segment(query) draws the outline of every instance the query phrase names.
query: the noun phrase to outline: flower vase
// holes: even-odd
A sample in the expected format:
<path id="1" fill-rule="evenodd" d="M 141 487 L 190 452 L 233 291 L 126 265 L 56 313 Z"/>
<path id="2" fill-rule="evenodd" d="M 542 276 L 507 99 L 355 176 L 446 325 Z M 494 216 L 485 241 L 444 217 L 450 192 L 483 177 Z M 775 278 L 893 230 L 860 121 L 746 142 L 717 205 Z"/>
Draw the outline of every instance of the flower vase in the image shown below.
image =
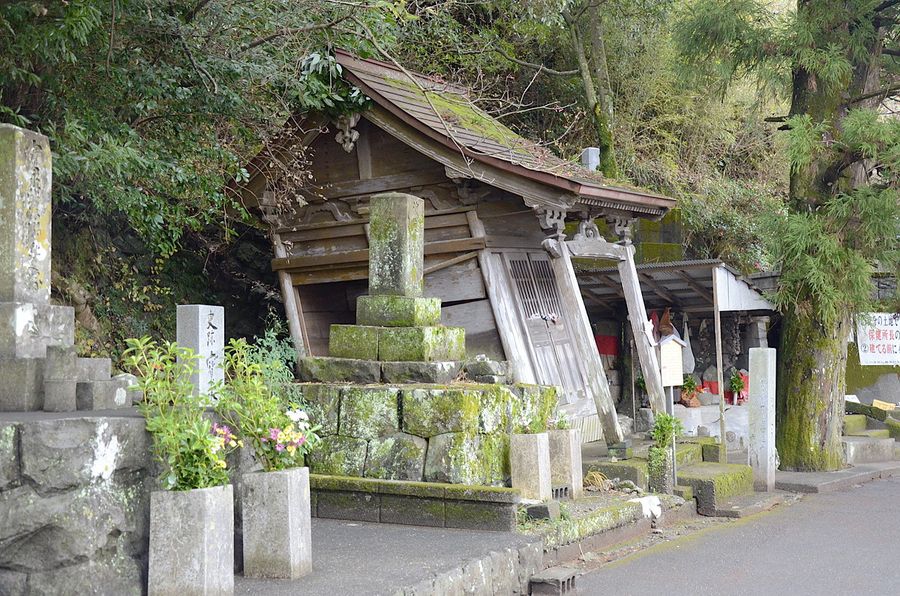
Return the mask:
<path id="1" fill-rule="evenodd" d="M 148 585 L 148 596 L 182 596 L 192 594 L 231 595 L 234 588 L 234 516 L 233 487 L 229 485 L 183 491 L 153 491 L 150 498 L 150 531 Z"/>
<path id="2" fill-rule="evenodd" d="M 295 579 L 310 573 L 312 569 L 311 546 L 311 515 L 309 477 L 309 468 L 303 467 L 276 471 L 247 473 L 242 476 L 242 502 L 243 568 L 245 577 L 281 579 Z"/>

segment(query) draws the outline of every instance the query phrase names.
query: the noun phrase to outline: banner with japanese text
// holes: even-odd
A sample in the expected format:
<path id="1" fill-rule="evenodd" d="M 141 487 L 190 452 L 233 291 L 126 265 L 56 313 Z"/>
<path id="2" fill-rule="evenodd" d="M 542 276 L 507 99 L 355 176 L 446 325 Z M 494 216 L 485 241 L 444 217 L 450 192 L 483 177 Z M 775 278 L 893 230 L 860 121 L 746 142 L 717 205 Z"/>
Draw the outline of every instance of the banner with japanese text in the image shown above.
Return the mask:
<path id="1" fill-rule="evenodd" d="M 900 313 L 868 313 L 857 318 L 857 346 L 861 365 L 900 365 Z"/>

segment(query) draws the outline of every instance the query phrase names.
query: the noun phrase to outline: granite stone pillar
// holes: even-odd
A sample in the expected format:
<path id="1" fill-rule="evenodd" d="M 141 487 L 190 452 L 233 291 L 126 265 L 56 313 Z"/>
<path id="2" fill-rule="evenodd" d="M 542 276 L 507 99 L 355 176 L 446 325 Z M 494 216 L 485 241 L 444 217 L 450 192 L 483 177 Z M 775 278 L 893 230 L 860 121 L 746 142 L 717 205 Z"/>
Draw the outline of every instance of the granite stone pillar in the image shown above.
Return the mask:
<path id="1" fill-rule="evenodd" d="M 198 358 L 195 364 L 197 369 L 192 376 L 191 381 L 196 395 L 208 395 L 217 383 L 224 382 L 224 370 L 222 366 L 224 355 L 224 331 L 225 327 L 224 308 L 220 306 L 198 305 L 178 305 L 177 310 L 177 342 L 179 346 L 189 348 L 197 354 Z"/>
<path id="2" fill-rule="evenodd" d="M 510 451 L 511 483 L 512 487 L 520 490 L 523 499 L 542 501 L 552 498 L 551 483 L 550 451 L 548 434 L 546 432 L 533 434 L 511 434 Z"/>
<path id="3" fill-rule="evenodd" d="M 369 294 L 414 297 L 422 297 L 424 285 L 424 202 L 420 198 L 400 193 L 386 193 L 373 196 L 370 202 L 370 229 L 369 233 L 370 253 Z"/>
<path id="4" fill-rule="evenodd" d="M 754 477 L 754 485 L 757 491 L 770 491 L 774 489 L 776 465 L 775 426 L 776 364 L 776 350 L 772 348 L 750 348 L 749 353 L 749 402 L 747 406 L 749 410 L 749 457 Z"/>

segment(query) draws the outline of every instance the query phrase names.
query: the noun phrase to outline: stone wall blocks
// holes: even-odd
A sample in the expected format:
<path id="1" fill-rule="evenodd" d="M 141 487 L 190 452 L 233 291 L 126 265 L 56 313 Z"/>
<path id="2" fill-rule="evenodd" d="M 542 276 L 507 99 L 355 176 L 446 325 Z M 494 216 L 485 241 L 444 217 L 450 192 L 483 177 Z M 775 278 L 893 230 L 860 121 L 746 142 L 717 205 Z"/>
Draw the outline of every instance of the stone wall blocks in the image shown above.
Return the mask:
<path id="1" fill-rule="evenodd" d="M 369 442 L 365 468 L 365 476 L 382 479 L 419 481 L 423 480 L 423 474 L 427 444 L 427 440 L 405 433 L 394 433 L 396 434 L 370 440 Z"/>
<path id="2" fill-rule="evenodd" d="M 340 407 L 341 419 L 340 430 L 343 435 L 369 440 L 379 438 L 399 431 L 399 389 L 392 387 L 374 385 L 368 386 L 353 386 L 344 387 L 341 397 Z"/>
<path id="3" fill-rule="evenodd" d="M 403 414 L 402 426 L 404 431 L 422 437 L 431 437 L 445 433 L 477 433 L 479 427 L 480 405 L 480 392 L 476 390 L 448 388 L 418 388 L 403 390 L 401 399 Z"/>
<path id="4" fill-rule="evenodd" d="M 302 394 L 304 399 L 309 406 L 309 414 L 312 425 L 320 424 L 319 436 L 327 436 L 339 434 L 339 410 L 342 385 L 323 383 L 300 383 L 296 385 Z"/>
<path id="5" fill-rule="evenodd" d="M 18 425 L 10 423 L 0 423 L 0 492 L 18 484 L 19 478 L 19 450 Z"/>
<path id="6" fill-rule="evenodd" d="M 318 448 L 307 456 L 308 462 L 311 472 L 318 474 L 326 474 L 342 476 L 363 476 L 366 460 L 367 440 L 343 436 L 332 436 L 323 438 Z"/>

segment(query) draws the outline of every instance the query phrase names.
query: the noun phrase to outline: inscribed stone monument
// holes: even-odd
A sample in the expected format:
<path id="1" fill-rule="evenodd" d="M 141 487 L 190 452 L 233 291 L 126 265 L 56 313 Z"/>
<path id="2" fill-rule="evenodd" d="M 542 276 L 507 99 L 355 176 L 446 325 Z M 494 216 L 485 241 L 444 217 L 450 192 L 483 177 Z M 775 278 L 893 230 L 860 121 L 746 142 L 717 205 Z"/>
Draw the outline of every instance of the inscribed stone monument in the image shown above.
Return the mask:
<path id="1" fill-rule="evenodd" d="M 776 466 L 775 435 L 776 355 L 776 350 L 771 348 L 750 348 L 749 353 L 749 413 L 749 454 L 750 464 L 753 469 L 755 489 L 762 491 L 772 491 L 774 487 Z"/>
<path id="2" fill-rule="evenodd" d="M 224 382 L 224 371 L 222 367 L 224 355 L 224 308 L 220 306 L 200 305 L 178 305 L 177 310 L 177 344 L 181 347 L 189 348 L 197 354 L 196 369 L 191 379 L 196 395 L 208 395 L 217 383 Z"/>

